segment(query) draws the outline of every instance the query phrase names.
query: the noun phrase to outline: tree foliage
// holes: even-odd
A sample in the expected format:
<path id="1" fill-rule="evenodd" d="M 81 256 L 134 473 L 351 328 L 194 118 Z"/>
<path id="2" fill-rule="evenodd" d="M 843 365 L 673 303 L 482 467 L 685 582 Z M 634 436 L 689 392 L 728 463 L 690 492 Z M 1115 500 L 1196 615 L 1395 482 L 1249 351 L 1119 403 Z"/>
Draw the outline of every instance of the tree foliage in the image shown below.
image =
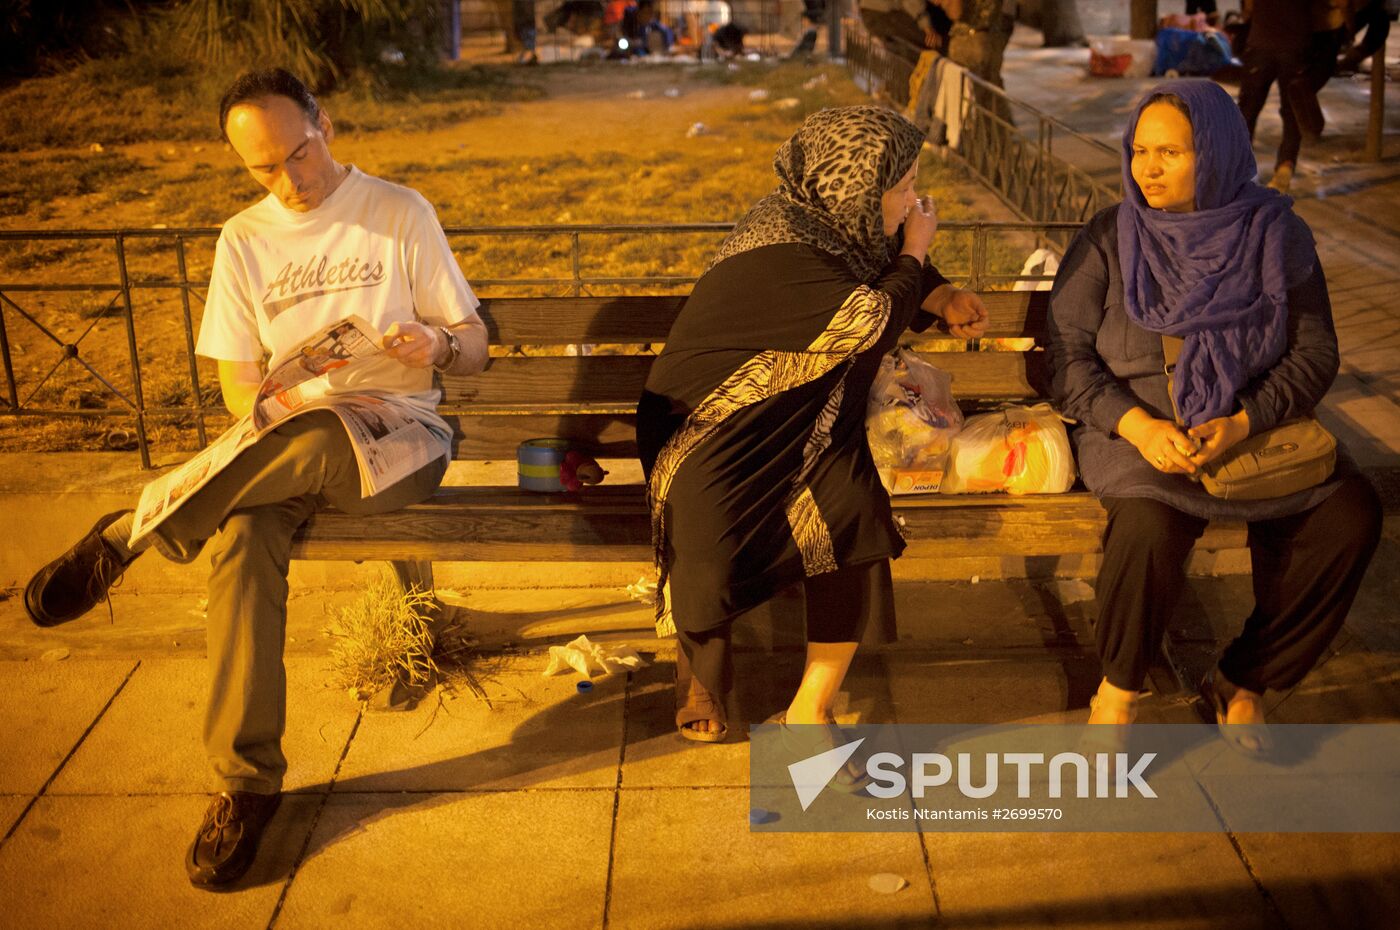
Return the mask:
<path id="1" fill-rule="evenodd" d="M 0 0 L 0 75 L 27 76 L 38 72 L 48 63 L 60 64 L 77 57 L 113 50 L 119 46 L 117 33 L 109 26 L 115 16 L 140 15 L 154 0 L 10 0 Z"/>
<path id="2" fill-rule="evenodd" d="M 125 55 L 220 72 L 273 64 L 284 66 L 322 92 L 359 75 L 390 76 L 433 71 L 440 60 L 444 20 L 442 0 L 0 0 L 0 74 L 23 76 L 59 70 L 86 59 Z"/>
<path id="3" fill-rule="evenodd" d="M 171 11 L 176 32 L 199 61 L 216 67 L 231 64 L 282 65 L 321 91 L 342 82 L 352 74 L 382 69 L 386 65 L 429 69 L 437 63 L 441 47 L 442 3 L 438 0 L 184 0 Z"/>

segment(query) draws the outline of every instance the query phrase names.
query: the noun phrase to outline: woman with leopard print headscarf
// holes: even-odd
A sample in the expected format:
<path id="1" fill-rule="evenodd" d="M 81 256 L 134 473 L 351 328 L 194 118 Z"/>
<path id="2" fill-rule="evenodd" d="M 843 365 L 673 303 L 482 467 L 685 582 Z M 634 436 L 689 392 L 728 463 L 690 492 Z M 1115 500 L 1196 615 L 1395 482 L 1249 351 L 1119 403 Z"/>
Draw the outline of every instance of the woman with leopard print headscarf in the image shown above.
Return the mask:
<path id="1" fill-rule="evenodd" d="M 807 603 L 808 652 L 801 685 L 780 719 L 793 724 L 830 724 L 832 703 L 865 630 L 893 633 L 893 601 L 889 562 L 905 548 L 864 438 L 865 401 L 881 360 L 907 327 L 922 332 L 939 315 L 958 337 L 980 335 L 987 316 L 977 296 L 953 287 L 925 261 L 937 224 L 932 205 L 918 200 L 913 187 L 923 135 L 910 121 L 876 106 L 825 109 L 809 117 L 774 158 L 779 185 L 740 221 L 686 301 L 647 380 L 637 417 L 638 446 L 648 483 L 658 581 L 657 627 L 678 637 L 676 725 L 687 739 L 718 743 L 728 730 L 724 699 L 731 686 L 730 630 L 735 619 L 795 584 L 803 584 Z"/>

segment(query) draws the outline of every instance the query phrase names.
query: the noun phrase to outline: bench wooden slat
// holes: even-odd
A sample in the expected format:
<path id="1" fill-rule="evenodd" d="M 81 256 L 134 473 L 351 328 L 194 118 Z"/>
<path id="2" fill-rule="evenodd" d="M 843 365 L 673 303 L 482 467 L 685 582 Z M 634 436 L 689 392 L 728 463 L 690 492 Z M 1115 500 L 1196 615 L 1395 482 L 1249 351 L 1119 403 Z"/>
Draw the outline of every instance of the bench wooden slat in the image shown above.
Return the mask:
<path id="1" fill-rule="evenodd" d="M 654 356 L 517 357 L 495 358 L 483 374 L 464 378 L 448 376 L 443 377 L 443 403 L 450 407 L 478 404 L 507 405 L 554 405 L 616 403 L 637 403 Z"/>
<path id="2" fill-rule="evenodd" d="M 379 558 L 400 559 L 546 561 L 562 560 L 650 561 L 649 527 L 643 489 L 638 485 L 603 486 L 575 495 L 542 495 L 507 487 L 445 488 L 429 502 L 368 519 L 325 510 L 314 515 L 298 536 L 296 557 L 326 559 Z M 894 504 L 909 543 L 908 556 L 945 557 L 976 555 L 1035 556 L 1098 552 L 1105 518 L 1100 504 L 1087 492 L 1074 492 L 1062 495 L 989 495 L 896 497 Z M 1198 546 L 1208 549 L 1234 548 L 1245 544 L 1244 526 L 1213 524 Z"/>
<path id="3" fill-rule="evenodd" d="M 458 410 L 477 403 L 500 406 L 519 405 L 622 404 L 635 403 L 640 396 L 654 356 L 513 357 L 495 358 L 485 373 L 467 378 L 444 377 L 444 405 Z M 930 360 L 952 376 L 954 397 L 969 399 L 1017 399 L 1039 396 L 1034 384 L 1041 353 L 1001 352 L 948 352 L 930 356 Z"/>
<path id="4" fill-rule="evenodd" d="M 639 297 L 501 298 L 484 299 L 478 312 L 486 324 L 492 345 L 562 345 L 588 343 L 632 344 L 663 342 L 685 297 L 681 296 L 644 296 Z"/>
<path id="5" fill-rule="evenodd" d="M 479 313 L 486 324 L 492 345 L 662 344 L 685 298 L 681 296 L 643 296 L 637 297 L 493 298 L 483 300 Z M 1048 291 L 982 292 L 991 320 L 988 338 L 1042 337 L 1045 331 Z"/>
<path id="6" fill-rule="evenodd" d="M 636 456 L 635 415 L 630 405 L 614 413 L 597 413 L 562 411 L 531 413 L 490 414 L 472 410 L 455 415 L 458 438 L 454 446 L 454 458 L 468 461 L 514 459 L 518 445 L 526 440 L 543 437 L 566 438 L 596 457 L 629 458 Z"/>

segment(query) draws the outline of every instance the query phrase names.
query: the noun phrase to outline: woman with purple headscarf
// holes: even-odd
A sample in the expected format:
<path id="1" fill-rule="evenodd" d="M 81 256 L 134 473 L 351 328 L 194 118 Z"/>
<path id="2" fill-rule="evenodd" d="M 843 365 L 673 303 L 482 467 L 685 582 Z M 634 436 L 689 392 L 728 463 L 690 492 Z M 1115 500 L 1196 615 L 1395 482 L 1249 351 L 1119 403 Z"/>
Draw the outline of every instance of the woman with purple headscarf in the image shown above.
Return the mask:
<path id="1" fill-rule="evenodd" d="M 1073 434 L 1083 481 L 1108 510 L 1103 562 L 1096 588 L 1099 618 L 1095 634 L 1105 673 L 1091 706 L 1090 723 L 1121 724 L 1135 720 L 1138 692 L 1183 587 L 1185 559 L 1211 519 L 1248 522 L 1256 606 L 1201 688 L 1219 723 L 1257 725 L 1223 729 L 1235 747 L 1256 755 L 1267 750 L 1262 693 L 1292 687 L 1312 668 L 1345 619 L 1380 535 L 1380 505 L 1374 490 L 1341 453 L 1335 474 L 1324 484 L 1274 500 L 1238 501 L 1211 497 L 1192 477 L 1239 441 L 1314 410 L 1333 381 L 1340 364 L 1326 285 L 1310 233 L 1286 196 L 1256 184 L 1257 170 L 1244 118 L 1227 93 L 1211 81 L 1165 82 L 1138 103 L 1123 138 L 1123 202 L 1097 214 L 1067 250 L 1049 303 L 1053 392 L 1062 412 L 1080 421 Z M 1168 393 L 1162 336 L 1185 339 Z"/>

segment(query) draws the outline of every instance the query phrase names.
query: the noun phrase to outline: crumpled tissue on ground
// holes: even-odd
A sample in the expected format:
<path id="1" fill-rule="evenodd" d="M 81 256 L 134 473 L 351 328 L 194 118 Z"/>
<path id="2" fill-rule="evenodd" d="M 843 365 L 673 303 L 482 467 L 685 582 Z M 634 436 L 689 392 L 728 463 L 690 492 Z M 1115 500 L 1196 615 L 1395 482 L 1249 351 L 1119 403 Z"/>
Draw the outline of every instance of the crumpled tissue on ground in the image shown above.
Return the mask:
<path id="1" fill-rule="evenodd" d="M 634 649 L 626 645 L 604 645 L 591 642 L 586 635 L 581 635 L 565 646 L 550 646 L 548 664 L 542 676 L 553 676 L 571 668 L 587 678 L 592 676 L 594 667 L 606 674 L 643 668 L 649 664 Z"/>

